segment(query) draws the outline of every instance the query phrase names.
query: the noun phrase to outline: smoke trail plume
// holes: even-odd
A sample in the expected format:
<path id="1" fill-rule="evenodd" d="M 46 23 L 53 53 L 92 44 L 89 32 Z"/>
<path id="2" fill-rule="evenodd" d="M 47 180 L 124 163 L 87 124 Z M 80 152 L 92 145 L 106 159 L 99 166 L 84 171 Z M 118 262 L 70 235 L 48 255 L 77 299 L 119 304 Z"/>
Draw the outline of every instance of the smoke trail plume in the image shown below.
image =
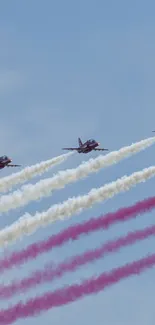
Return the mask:
<path id="1" fill-rule="evenodd" d="M 30 184 L 23 186 L 21 190 L 15 191 L 9 195 L 5 195 L 0 198 L 0 212 L 6 212 L 10 210 L 10 209 L 14 209 L 18 207 L 23 206 L 32 201 L 40 199 L 43 197 L 50 195 L 53 190 L 63 188 L 67 184 L 74 182 L 89 175 L 90 174 L 98 171 L 102 168 L 114 164 L 118 162 L 122 159 L 129 157 L 129 156 L 138 152 L 155 143 L 155 137 L 151 137 L 151 138 L 135 143 L 130 146 L 125 147 L 117 151 L 112 152 L 104 156 L 100 156 L 95 159 L 91 159 L 87 162 L 83 163 L 77 168 L 71 169 L 65 171 L 61 171 L 56 175 L 54 177 L 43 180 L 41 180 L 34 185 Z"/>
<path id="2" fill-rule="evenodd" d="M 80 284 L 75 284 L 68 287 L 56 290 L 52 292 L 47 293 L 42 296 L 31 299 L 24 303 L 21 302 L 12 307 L 0 311 L 0 325 L 7 325 L 12 323 L 18 319 L 24 318 L 37 315 L 52 308 L 62 306 L 77 300 L 87 295 L 95 294 L 116 283 L 130 276 L 134 275 L 138 275 L 143 272 L 149 268 L 152 268 L 155 264 L 155 253 L 149 256 L 117 268 L 109 272 L 104 273 L 97 277 L 92 278 L 85 281 Z"/>
<path id="3" fill-rule="evenodd" d="M 45 227 L 47 225 L 59 219 L 64 220 L 68 215 L 68 217 L 74 214 L 80 213 L 82 210 L 87 209 L 93 206 L 93 204 L 101 202 L 110 198 L 117 194 L 128 190 L 132 187 L 139 183 L 144 182 L 155 175 L 155 166 L 153 166 L 134 173 L 129 176 L 125 176 L 115 181 L 96 189 L 92 189 L 87 195 L 70 198 L 62 203 L 54 205 L 46 211 L 41 213 L 38 212 L 33 216 L 28 213 L 26 213 L 16 222 L 12 225 L 0 231 L 0 247 L 7 245 L 12 242 L 19 238 L 24 234 L 29 234 L 35 231 L 41 226 Z"/>
<path id="4" fill-rule="evenodd" d="M 4 286 L 0 286 L 0 299 L 6 299 L 19 292 L 22 293 L 33 287 L 46 282 L 50 282 L 59 277 L 63 276 L 67 272 L 73 272 L 78 268 L 86 264 L 94 261 L 102 257 L 107 254 L 115 252 L 123 247 L 128 245 L 132 245 L 137 242 L 145 239 L 151 236 L 155 235 L 155 226 L 150 226 L 150 227 L 137 231 L 128 233 L 126 236 L 110 241 L 96 249 L 87 251 L 81 255 L 78 255 L 68 260 L 63 262 L 54 268 L 53 269 L 53 265 L 50 267 L 45 266 L 44 270 L 34 272 L 32 275 L 17 282 L 17 280 L 10 285 Z"/>
<path id="5" fill-rule="evenodd" d="M 122 222 L 127 221 L 136 216 L 143 213 L 150 211 L 155 208 L 155 197 L 152 197 L 139 202 L 138 202 L 131 206 L 119 209 L 115 212 L 106 214 L 101 216 L 97 218 L 92 218 L 89 220 L 80 224 L 73 225 L 57 234 L 58 235 L 53 235 L 46 240 L 41 241 L 33 244 L 22 250 L 17 252 L 14 252 L 10 255 L 0 260 L 0 270 L 1 272 L 14 266 L 35 258 L 39 255 L 43 253 L 47 252 L 55 247 L 61 246 L 70 240 L 78 240 L 79 236 L 83 235 L 87 235 L 92 232 L 102 229 L 107 229 L 114 224 L 118 222 Z"/>
<path id="6" fill-rule="evenodd" d="M 4 177 L 0 179 L 0 192 L 6 192 L 12 188 L 14 186 L 18 184 L 21 184 L 29 180 L 38 175 L 41 175 L 47 171 L 54 166 L 63 162 L 69 157 L 73 154 L 73 152 L 69 152 L 69 153 L 58 156 L 49 160 L 43 161 L 40 163 L 34 164 L 36 165 L 29 166 L 25 168 L 21 171 L 16 173 L 14 173 L 10 176 Z"/>

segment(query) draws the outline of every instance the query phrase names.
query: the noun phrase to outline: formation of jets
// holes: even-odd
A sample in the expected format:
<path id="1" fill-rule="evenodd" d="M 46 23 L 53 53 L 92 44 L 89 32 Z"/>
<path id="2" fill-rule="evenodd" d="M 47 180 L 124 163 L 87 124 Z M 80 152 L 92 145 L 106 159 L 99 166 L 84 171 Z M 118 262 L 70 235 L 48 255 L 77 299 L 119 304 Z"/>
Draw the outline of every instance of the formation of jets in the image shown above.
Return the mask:
<path id="1" fill-rule="evenodd" d="M 93 139 L 90 139 L 85 142 L 81 142 L 83 141 L 79 138 L 78 137 L 78 142 L 79 146 L 77 147 L 72 147 L 62 148 L 62 150 L 74 150 L 78 152 L 79 153 L 88 153 L 92 151 L 107 151 L 110 149 L 103 148 L 99 148 L 97 147 L 101 144 L 100 143 Z M 6 167 L 19 167 L 22 165 L 12 164 L 11 165 L 12 159 L 5 155 L 0 157 L 0 169 L 2 169 Z M 154 131 L 151 132 L 155 132 L 155 129 Z"/>
<path id="2" fill-rule="evenodd" d="M 79 138 L 78 137 L 78 142 L 79 146 L 77 147 L 72 147 L 62 148 L 62 150 L 74 150 L 78 152 L 79 153 L 88 153 L 92 151 L 107 151 L 110 149 L 102 148 L 98 148 L 99 144 L 100 145 L 96 140 L 92 139 L 87 140 L 86 142 L 81 142 L 83 141 Z M 6 167 L 19 167 L 22 165 L 12 164 L 11 165 L 12 159 L 5 155 L 0 157 L 0 169 L 2 169 Z M 151 132 L 155 132 L 155 129 L 154 131 Z"/>
<path id="3" fill-rule="evenodd" d="M 99 144 L 96 140 L 92 139 L 90 139 L 83 143 L 79 137 L 78 139 L 79 147 L 69 148 L 63 148 L 63 150 L 75 150 L 79 153 L 88 153 L 92 151 L 108 151 L 108 149 L 104 148 L 98 148 Z M 6 167 L 19 167 L 22 165 L 15 164 L 11 164 L 12 160 L 12 159 L 5 155 L 4 155 L 0 157 L 0 169 L 2 169 Z"/>

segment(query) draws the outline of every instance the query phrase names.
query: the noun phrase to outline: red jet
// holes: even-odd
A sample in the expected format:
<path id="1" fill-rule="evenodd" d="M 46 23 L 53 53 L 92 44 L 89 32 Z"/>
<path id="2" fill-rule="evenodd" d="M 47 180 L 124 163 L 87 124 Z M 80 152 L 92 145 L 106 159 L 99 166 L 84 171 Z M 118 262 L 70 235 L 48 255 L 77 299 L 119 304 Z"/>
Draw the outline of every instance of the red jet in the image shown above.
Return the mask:
<path id="1" fill-rule="evenodd" d="M 9 157 L 5 156 L 1 156 L 0 159 L 0 169 L 2 169 L 6 167 L 19 167 L 22 165 L 18 165 L 10 164 L 12 161 Z"/>
<path id="2" fill-rule="evenodd" d="M 108 151 L 108 149 L 102 148 L 97 148 L 99 145 L 100 144 L 93 139 L 88 140 L 84 143 L 83 144 L 80 138 L 78 138 L 79 147 L 75 148 L 61 148 L 64 150 L 75 150 L 79 153 L 86 153 L 90 152 L 94 150 L 95 151 Z"/>

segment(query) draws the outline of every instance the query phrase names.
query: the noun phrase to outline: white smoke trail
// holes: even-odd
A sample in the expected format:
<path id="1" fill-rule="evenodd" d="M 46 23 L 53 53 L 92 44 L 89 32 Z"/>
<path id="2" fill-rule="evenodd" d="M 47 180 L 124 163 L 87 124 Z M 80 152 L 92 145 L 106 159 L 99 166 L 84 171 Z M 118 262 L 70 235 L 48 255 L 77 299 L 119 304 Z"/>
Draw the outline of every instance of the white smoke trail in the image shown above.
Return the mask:
<path id="1" fill-rule="evenodd" d="M 66 201 L 60 204 L 55 205 L 46 211 L 41 213 L 37 213 L 33 216 L 27 213 L 24 214 L 17 222 L 10 226 L 0 231 L 0 247 L 7 245 L 15 241 L 24 235 L 29 235 L 34 232 L 40 227 L 44 227 L 53 222 L 57 220 L 64 220 L 68 215 L 68 217 L 74 214 L 80 213 L 83 209 L 87 209 L 93 206 L 93 204 L 106 200 L 121 192 L 127 191 L 132 187 L 139 183 L 144 182 L 151 177 L 155 176 L 155 166 L 153 166 L 134 173 L 129 176 L 125 176 L 115 181 L 96 189 L 92 189 L 87 195 L 70 198 Z"/>
<path id="2" fill-rule="evenodd" d="M 21 184 L 29 180 L 38 175 L 41 175 L 47 171 L 54 166 L 63 162 L 71 155 L 73 154 L 73 152 L 69 152 L 69 153 L 61 155 L 51 159 L 44 161 L 41 162 L 31 166 L 29 166 L 25 168 L 21 171 L 16 173 L 14 173 L 10 176 L 4 177 L 0 179 L 0 192 L 6 192 L 12 188 L 14 186 L 18 184 Z"/>
<path id="3" fill-rule="evenodd" d="M 46 180 L 41 180 L 34 185 L 30 184 L 24 186 L 19 190 L 15 191 L 9 195 L 2 196 L 0 199 L 0 212 L 6 212 L 12 209 L 25 205 L 31 201 L 39 199 L 45 196 L 50 195 L 53 190 L 63 188 L 67 184 L 71 182 L 75 182 L 75 181 L 87 176 L 91 173 L 99 171 L 103 167 L 119 162 L 120 160 L 138 152 L 155 143 L 155 137 L 152 137 L 133 144 L 130 146 L 124 147 L 117 151 L 112 152 L 104 156 L 100 156 L 95 159 L 91 159 L 87 162 L 83 163 L 76 168 L 58 172 L 58 174 L 51 178 L 45 179 Z"/>

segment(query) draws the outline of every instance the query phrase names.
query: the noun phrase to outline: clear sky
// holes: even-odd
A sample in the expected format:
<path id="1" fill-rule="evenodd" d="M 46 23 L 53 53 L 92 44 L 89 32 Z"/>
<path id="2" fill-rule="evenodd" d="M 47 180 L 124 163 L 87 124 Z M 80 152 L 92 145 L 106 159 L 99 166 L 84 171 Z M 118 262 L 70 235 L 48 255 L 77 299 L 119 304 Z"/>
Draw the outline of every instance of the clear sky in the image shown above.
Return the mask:
<path id="1" fill-rule="evenodd" d="M 65 1 L 35 0 L 15 1 L 0 1 L 0 100 L 1 112 L 0 125 L 1 155 L 6 154 L 12 157 L 14 162 L 26 166 L 61 154 L 63 146 L 76 146 L 79 135 L 83 140 L 94 138 L 112 151 L 152 135 L 152 131 L 155 127 L 155 39 L 155 4 L 153 0 L 107 1 L 91 0 Z M 65 325 L 103 325 L 154 325 L 155 316 L 154 301 L 154 282 L 155 270 L 151 269 L 140 276 L 125 280 L 96 295 L 87 297 L 61 308 L 57 308 L 33 318 L 17 321 L 16 325 L 40 325 L 44 324 Z M 155 161 L 155 148 L 153 146 L 147 150 L 76 183 L 67 186 L 63 190 L 54 192 L 51 197 L 30 204 L 25 207 L 1 216 L 0 227 L 2 228 L 14 222 L 26 211 L 33 213 L 48 209 L 52 204 L 61 202 L 69 197 L 87 193 L 92 187 L 98 187 L 117 178 L 153 165 Z M 21 278 L 37 268 L 42 268 L 45 263 L 53 261 L 58 262 L 68 257 L 98 246 L 107 240 L 154 223 L 154 212 L 140 217 L 130 222 L 112 227 L 108 232 L 98 232 L 73 243 L 66 244 L 63 248 L 54 250 L 32 261 L 1 275 L 1 283 L 8 283 L 14 278 Z M 29 297 L 33 297 L 58 287 L 80 281 L 93 275 L 99 274 L 114 267 L 144 256 L 148 253 L 155 252 L 154 248 L 155 240 L 152 238 L 81 268 L 73 274 L 66 274 L 62 279 L 40 286 L 26 294 L 20 295 L 1 303 L 1 309 L 22 299 L 24 301 Z M 94 205 L 92 209 L 86 211 L 63 222 L 58 222 L 44 229 L 40 229 L 33 236 L 25 237 L 1 253 L 1 257 L 12 250 L 25 247 L 30 243 L 43 239 L 70 225 L 133 203 L 154 194 L 154 180 L 150 180 L 125 193 L 121 194 L 102 204 Z M 92 157 L 96 157 L 99 153 L 92 153 L 85 156 L 76 154 L 62 165 L 52 170 L 43 177 L 50 177 L 59 170 L 78 166 L 79 163 Z M 1 177 L 11 174 L 12 170 L 1 170 Z M 30 183 L 37 182 L 38 177 Z"/>

